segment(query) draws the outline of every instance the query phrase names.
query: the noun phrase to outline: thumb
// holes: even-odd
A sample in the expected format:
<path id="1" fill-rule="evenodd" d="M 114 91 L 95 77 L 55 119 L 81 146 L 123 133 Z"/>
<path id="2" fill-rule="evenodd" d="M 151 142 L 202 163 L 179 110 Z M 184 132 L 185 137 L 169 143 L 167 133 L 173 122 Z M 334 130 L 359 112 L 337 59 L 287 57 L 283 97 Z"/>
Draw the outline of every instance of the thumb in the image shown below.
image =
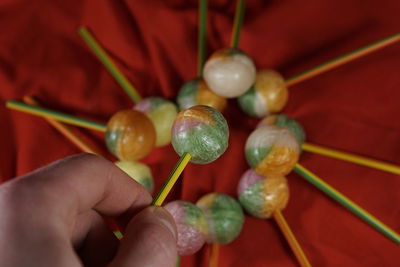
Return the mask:
<path id="1" fill-rule="evenodd" d="M 177 251 L 176 244 L 177 230 L 173 218 L 166 210 L 161 207 L 152 206 L 145 209 L 139 213 L 131 220 L 126 229 L 124 237 L 121 242 L 118 252 L 110 267 L 135 266 L 175 266 L 177 258 Z"/>

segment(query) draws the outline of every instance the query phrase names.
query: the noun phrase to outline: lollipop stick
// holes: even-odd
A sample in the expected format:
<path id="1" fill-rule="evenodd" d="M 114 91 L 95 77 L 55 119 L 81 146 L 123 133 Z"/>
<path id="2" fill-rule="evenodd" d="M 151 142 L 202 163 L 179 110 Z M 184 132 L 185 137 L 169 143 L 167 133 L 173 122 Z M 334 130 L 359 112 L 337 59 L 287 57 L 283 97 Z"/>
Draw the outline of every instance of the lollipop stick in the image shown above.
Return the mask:
<path id="1" fill-rule="evenodd" d="M 273 213 L 273 217 L 278 225 L 281 231 L 285 237 L 291 248 L 297 259 L 299 263 L 302 267 L 310 267 L 311 265 L 308 260 L 301 247 L 286 221 L 281 211 L 278 210 Z"/>
<path id="2" fill-rule="evenodd" d="M 82 26 L 77 29 L 79 34 L 93 52 L 103 64 L 117 82 L 125 91 L 135 103 L 140 102 L 141 98 L 137 91 L 126 77 L 122 73 L 118 68 L 113 61 L 106 52 L 96 40 L 86 27 Z"/>
<path id="3" fill-rule="evenodd" d="M 66 123 L 86 128 L 100 131 L 105 132 L 107 127 L 106 125 L 96 122 L 84 119 L 63 113 L 40 107 L 31 106 L 17 101 L 10 100 L 6 102 L 6 107 L 12 109 L 39 116 L 52 119 Z"/>
<path id="4" fill-rule="evenodd" d="M 395 242 L 395 243 L 400 244 L 400 235 L 381 222 L 376 218 L 358 205 L 349 199 L 341 193 L 323 181 L 317 176 L 299 164 L 296 164 L 294 171 L 296 172 L 309 182 L 318 188 L 332 198 L 348 209 L 353 213 L 369 224 L 384 235 Z"/>
<path id="5" fill-rule="evenodd" d="M 314 153 L 338 159 L 365 166 L 396 174 L 400 174 L 400 166 L 372 159 L 366 157 L 360 156 L 345 152 L 320 146 L 318 145 L 308 143 L 304 143 L 301 148 L 305 151 Z"/>
<path id="6" fill-rule="evenodd" d="M 202 76 L 206 53 L 206 43 L 207 21 L 207 0 L 200 0 L 199 5 L 199 22 L 198 43 L 198 76 Z"/>
<path id="7" fill-rule="evenodd" d="M 234 48 L 238 48 L 239 43 L 240 33 L 241 27 L 243 23 L 245 8 L 245 0 L 237 0 L 237 4 L 235 14 L 234 23 L 231 41 L 231 47 Z"/>
<path id="8" fill-rule="evenodd" d="M 291 86 L 311 78 L 325 72 L 356 59 L 378 50 L 396 42 L 400 40 L 400 33 L 395 33 L 397 34 L 392 35 L 380 40 L 350 52 L 338 57 L 305 71 L 291 77 L 286 80 L 286 85 Z"/>
<path id="9" fill-rule="evenodd" d="M 101 155 L 94 150 L 91 146 L 86 143 L 67 126 L 57 121 L 47 118 L 45 118 L 52 126 L 62 134 L 69 140 L 84 152 L 90 153 L 101 156 Z M 25 103 L 26 103 L 33 106 L 39 106 L 39 104 L 34 98 L 29 96 L 25 96 L 23 99 Z M 113 231 L 114 235 L 119 239 L 122 239 L 123 235 L 120 231 Z"/>
<path id="10" fill-rule="evenodd" d="M 57 121 L 47 118 L 45 118 L 51 125 L 69 140 L 84 152 L 99 155 L 99 153 L 94 150 L 91 146 L 86 143 L 76 134 L 70 128 L 63 124 Z M 38 102 L 36 100 L 29 96 L 24 96 L 23 101 L 27 104 L 33 106 L 40 106 Z"/>
<path id="11" fill-rule="evenodd" d="M 160 191 L 152 201 L 152 205 L 161 206 L 168 194 L 171 190 L 173 186 L 183 171 L 186 166 L 189 162 L 191 158 L 190 154 L 185 152 L 181 157 L 177 164 L 162 187 Z"/>
<path id="12" fill-rule="evenodd" d="M 215 243 L 212 243 L 210 246 L 210 252 L 209 267 L 218 267 L 219 251 L 219 244 Z"/>

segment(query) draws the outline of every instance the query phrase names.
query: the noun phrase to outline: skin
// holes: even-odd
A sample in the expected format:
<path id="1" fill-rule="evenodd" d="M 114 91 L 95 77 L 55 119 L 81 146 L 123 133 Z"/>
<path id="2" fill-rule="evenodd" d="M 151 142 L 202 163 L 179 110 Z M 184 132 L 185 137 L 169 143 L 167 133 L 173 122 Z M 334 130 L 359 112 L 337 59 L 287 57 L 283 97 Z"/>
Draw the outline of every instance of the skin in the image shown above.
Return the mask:
<path id="1" fill-rule="evenodd" d="M 0 186 L 0 266 L 6 267 L 10 266 L 60 266 L 109 266 L 113 267 L 128 266 L 175 266 L 177 254 L 176 247 L 176 227 L 172 216 L 161 207 L 149 207 L 152 198 L 145 189 L 110 162 L 94 155 L 82 154 L 63 159 L 21 177 L 8 181 Z M 123 222 L 124 238 L 119 242 L 104 221 L 101 215 L 114 217 Z"/>

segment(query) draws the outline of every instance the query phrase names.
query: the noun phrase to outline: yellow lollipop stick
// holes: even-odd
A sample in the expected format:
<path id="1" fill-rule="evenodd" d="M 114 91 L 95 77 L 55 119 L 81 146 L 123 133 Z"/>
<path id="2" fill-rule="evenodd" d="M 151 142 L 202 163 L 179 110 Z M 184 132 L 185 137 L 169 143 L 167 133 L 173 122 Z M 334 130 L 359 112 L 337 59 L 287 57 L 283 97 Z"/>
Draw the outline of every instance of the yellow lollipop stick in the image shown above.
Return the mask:
<path id="1" fill-rule="evenodd" d="M 103 64 L 109 72 L 135 103 L 141 102 L 141 97 L 135 88 L 132 84 L 122 73 L 118 68 L 111 58 L 103 48 L 86 27 L 81 26 L 78 30 L 79 34 L 93 52 Z"/>
<path id="2" fill-rule="evenodd" d="M 353 163 L 369 167 L 396 174 L 400 175 L 400 167 L 396 165 L 388 163 L 353 154 L 333 149 L 328 148 L 313 144 L 308 143 L 304 143 L 301 148 L 305 151 L 314 153 L 326 156 Z"/>
<path id="3" fill-rule="evenodd" d="M 188 153 L 184 153 L 167 179 L 160 191 L 154 199 L 153 198 L 152 205 L 159 206 L 161 206 L 163 203 L 168 194 L 169 193 L 181 174 L 186 166 L 189 162 L 192 156 Z"/>
<path id="4" fill-rule="evenodd" d="M 356 59 L 383 48 L 392 44 L 400 40 L 400 33 L 396 33 L 385 38 L 350 52 L 319 65 L 303 72 L 286 79 L 286 85 L 289 87 L 306 80 L 328 71 Z"/>
<path id="5" fill-rule="evenodd" d="M 29 105 L 16 101 L 10 100 L 5 103 L 7 108 L 16 110 L 46 118 L 52 119 L 77 126 L 83 127 L 89 129 L 105 132 L 108 127 L 104 124 L 84 119 L 67 114 L 36 106 Z"/>
<path id="6" fill-rule="evenodd" d="M 300 164 L 296 164 L 294 171 L 300 175 L 309 182 L 318 188 L 326 194 L 338 202 L 353 213 L 387 237 L 393 241 L 397 244 L 400 244 L 400 235 L 394 231 L 371 214 L 358 205 L 341 193 L 325 182 L 319 177 L 308 170 Z"/>

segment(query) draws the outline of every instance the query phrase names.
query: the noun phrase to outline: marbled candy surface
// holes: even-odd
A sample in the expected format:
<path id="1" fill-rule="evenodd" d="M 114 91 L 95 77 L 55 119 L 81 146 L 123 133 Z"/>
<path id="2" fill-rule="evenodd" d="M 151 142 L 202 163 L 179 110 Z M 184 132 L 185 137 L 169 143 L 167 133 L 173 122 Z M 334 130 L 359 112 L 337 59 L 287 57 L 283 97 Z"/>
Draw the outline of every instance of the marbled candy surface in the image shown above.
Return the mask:
<path id="1" fill-rule="evenodd" d="M 107 129 L 105 134 L 106 144 L 110 152 L 121 160 L 137 160 L 144 157 L 150 153 L 154 147 L 156 138 L 155 128 L 154 128 L 153 124 L 147 116 L 141 112 L 130 109 L 128 110 L 123 110 L 118 112 L 112 116 L 107 125 Z"/>
<path id="2" fill-rule="evenodd" d="M 196 204 L 203 212 L 207 220 L 209 232 L 207 239 L 207 243 L 212 243 L 227 244 L 233 241 L 240 234 L 244 221 L 244 217 L 242 209 L 239 203 L 234 199 L 228 195 L 217 193 L 210 193 L 199 199 Z"/>
<path id="3" fill-rule="evenodd" d="M 274 113 L 281 111 L 286 104 L 288 99 L 288 91 L 286 86 L 285 81 L 281 75 L 277 72 L 273 70 L 265 69 L 257 72 L 256 79 L 254 86 L 243 95 L 239 96 L 238 101 L 243 111 L 249 115 L 261 118 L 269 114 Z"/>
<path id="4" fill-rule="evenodd" d="M 199 207 L 189 202 L 179 200 L 168 203 L 163 207 L 169 212 L 170 212 L 175 221 L 177 228 L 178 235 L 177 240 L 177 249 L 179 255 L 188 255 L 193 254 L 201 248 L 205 242 L 208 230 L 205 216 Z"/>
<path id="5" fill-rule="evenodd" d="M 196 105 L 204 105 L 212 107 L 221 112 L 223 111 L 227 104 L 227 100 L 223 97 L 219 96 L 209 89 L 209 88 L 202 78 L 196 78 L 184 84 L 180 90 L 178 95 L 177 100 L 180 110 L 186 109 Z"/>
<path id="6" fill-rule="evenodd" d="M 134 106 L 134 109 L 142 112 L 146 114 L 150 119 L 153 123 L 156 131 L 156 146 L 158 147 L 166 145 L 170 143 L 171 139 L 171 130 L 173 122 L 178 112 L 176 105 L 172 102 L 163 98 L 159 97 L 151 97 L 144 99 L 139 103 Z"/>
<path id="7" fill-rule="evenodd" d="M 150 194 L 152 194 L 154 189 L 154 182 L 151 170 L 148 166 L 142 163 L 135 161 L 119 161 L 114 164 L 117 166 L 126 173 L 132 178 L 139 183 L 148 190 Z"/>
<path id="8" fill-rule="evenodd" d="M 285 175 L 289 173 L 297 162 L 299 157 L 300 148 L 296 140 L 289 130 L 283 127 L 272 125 L 274 126 L 265 126 L 257 128 L 251 133 L 246 142 L 245 149 L 245 154 L 248 164 L 258 173 L 265 176 L 273 174 L 278 174 Z"/>
<path id="9" fill-rule="evenodd" d="M 246 54 L 242 50 L 226 48 L 221 50 L 216 51 L 207 61 L 204 68 L 204 78 L 209 88 L 217 94 L 224 97 L 231 98 L 239 96 L 245 93 L 255 83 L 256 70 L 252 59 Z"/>
<path id="10" fill-rule="evenodd" d="M 306 136 L 304 129 L 298 121 L 284 114 L 281 114 L 277 115 L 271 115 L 266 117 L 262 120 L 261 120 L 257 126 L 258 127 L 260 127 L 268 125 L 274 125 L 284 127 L 288 129 L 293 135 L 296 139 L 300 146 L 305 142 Z"/>
<path id="11" fill-rule="evenodd" d="M 176 118 L 173 125 L 172 134 L 172 144 L 175 150 L 180 156 L 186 152 L 190 153 L 192 156 L 191 160 L 193 163 L 204 164 L 211 162 L 215 160 L 224 153 L 228 146 L 229 131 L 227 123 L 222 114 L 213 108 L 206 106 L 195 106 L 185 110 L 181 111 Z"/>
<path id="12" fill-rule="evenodd" d="M 252 170 L 250 169 L 244 173 L 241 178 L 238 185 L 238 191 L 239 201 L 245 210 L 252 215 L 259 218 L 270 218 L 275 210 L 281 210 L 286 207 L 289 197 L 289 191 L 286 178 L 284 176 L 274 175 L 265 177 L 257 174 Z"/>

